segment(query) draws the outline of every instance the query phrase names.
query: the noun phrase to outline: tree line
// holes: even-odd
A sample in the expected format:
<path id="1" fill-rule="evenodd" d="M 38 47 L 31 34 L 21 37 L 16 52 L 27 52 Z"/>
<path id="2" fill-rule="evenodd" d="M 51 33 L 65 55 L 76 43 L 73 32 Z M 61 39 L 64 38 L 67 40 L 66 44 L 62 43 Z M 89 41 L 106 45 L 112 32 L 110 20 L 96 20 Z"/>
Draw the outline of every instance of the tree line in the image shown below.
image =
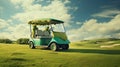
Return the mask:
<path id="1" fill-rule="evenodd" d="M 10 44 L 14 43 L 21 44 L 28 44 L 29 39 L 27 38 L 21 38 L 19 39 L 18 39 L 15 41 L 8 39 L 0 39 L 0 43 L 5 43 Z"/>

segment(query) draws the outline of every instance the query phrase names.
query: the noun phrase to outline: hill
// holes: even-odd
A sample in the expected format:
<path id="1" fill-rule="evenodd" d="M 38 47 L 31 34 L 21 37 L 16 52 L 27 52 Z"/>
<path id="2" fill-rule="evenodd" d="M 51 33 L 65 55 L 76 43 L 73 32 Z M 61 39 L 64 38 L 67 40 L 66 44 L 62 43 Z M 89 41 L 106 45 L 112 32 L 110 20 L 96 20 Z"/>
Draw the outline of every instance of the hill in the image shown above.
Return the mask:
<path id="1" fill-rule="evenodd" d="M 118 46 L 110 48 L 102 48 L 99 46 L 106 45 L 119 44 L 120 42 L 120 40 L 102 39 L 94 39 L 96 40 L 91 40 L 75 42 L 70 44 L 70 49 L 65 51 L 60 50 L 60 51 L 55 52 L 50 50 L 39 47 L 38 47 L 35 49 L 31 49 L 27 46 L 29 45 L 10 44 L 0 44 L 0 67 L 120 67 L 120 63 L 119 65 L 120 59 L 120 46 Z"/>
<path id="2" fill-rule="evenodd" d="M 112 49 L 112 47 L 117 48 L 119 48 L 120 46 L 120 39 L 112 38 L 105 38 L 103 39 L 96 39 L 88 40 L 84 40 L 77 42 L 72 42 L 71 45 L 73 46 L 86 47 L 90 47 L 95 48 L 93 47 L 98 48 L 99 48 L 103 46 L 106 46 L 107 49 L 107 45 L 109 49 L 109 45 Z"/>

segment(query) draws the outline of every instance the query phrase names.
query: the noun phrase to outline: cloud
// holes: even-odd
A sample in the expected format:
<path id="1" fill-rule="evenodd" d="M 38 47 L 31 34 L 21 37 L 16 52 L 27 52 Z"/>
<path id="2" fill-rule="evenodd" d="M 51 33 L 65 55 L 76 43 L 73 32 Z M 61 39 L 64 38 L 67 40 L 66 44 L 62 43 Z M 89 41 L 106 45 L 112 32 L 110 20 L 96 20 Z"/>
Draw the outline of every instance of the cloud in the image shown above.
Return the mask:
<path id="1" fill-rule="evenodd" d="M 72 3 L 70 1 L 70 0 L 64 0 L 64 4 Z"/>
<path id="2" fill-rule="evenodd" d="M 81 27 L 77 29 L 73 29 L 68 31 L 69 39 L 72 41 L 81 40 L 86 39 L 101 38 L 108 38 L 112 37 L 116 38 L 120 38 L 120 25 L 119 27 L 120 23 L 120 14 L 116 15 L 112 20 L 111 18 L 111 21 L 103 23 L 98 23 L 97 19 L 91 19 L 85 22 L 82 27 Z"/>
<path id="3" fill-rule="evenodd" d="M 22 7 L 24 9 L 25 9 L 30 6 L 31 6 L 34 0 L 10 0 L 12 4 L 13 3 L 17 8 Z"/>
<path id="4" fill-rule="evenodd" d="M 8 32 L 6 32 L 6 30 L 10 25 L 9 26 L 9 21 L 8 20 L 0 19 L 0 38 L 5 38 L 10 37 L 10 33 Z M 4 31 L 4 32 L 3 33 L 3 31 Z"/>
<path id="5" fill-rule="evenodd" d="M 13 34 L 14 39 L 23 38 L 28 38 L 30 34 L 29 27 L 27 24 L 18 24 L 20 25 L 16 25 L 15 27 L 12 27 L 8 29 L 12 31 L 12 36 Z M 18 33 L 18 31 L 19 31 L 19 32 Z"/>
<path id="6" fill-rule="evenodd" d="M 28 38 L 30 34 L 29 27 L 29 26 L 24 24 L 20 24 L 15 26 L 10 26 L 4 31 L 6 32 L 1 32 L 0 34 L 0 38 L 8 38 L 14 40 L 18 39 L 19 38 Z"/>
<path id="7" fill-rule="evenodd" d="M 10 38 L 12 36 L 8 34 L 10 33 L 2 32 L 0 34 L 0 38 Z"/>
<path id="8" fill-rule="evenodd" d="M 77 25 L 82 25 L 82 22 L 76 22 Z"/>
<path id="9" fill-rule="evenodd" d="M 7 23 L 8 22 L 2 19 L 0 19 L 0 29 L 7 27 L 9 24 Z"/>
<path id="10" fill-rule="evenodd" d="M 20 38 L 24 37 L 23 38 L 29 37 L 28 32 L 29 34 L 29 28 L 27 24 L 23 24 L 15 25 L 11 24 L 12 22 L 12 20 L 11 19 L 4 21 L 6 20 L 0 19 L 0 38 L 8 38 L 14 40 Z"/>
<path id="11" fill-rule="evenodd" d="M 91 16 L 96 17 L 109 18 L 114 18 L 115 15 L 120 14 L 120 11 L 118 10 L 114 10 L 116 9 L 112 10 L 105 10 L 99 13 L 94 14 Z"/>
<path id="12" fill-rule="evenodd" d="M 22 7 L 23 11 L 24 12 L 18 13 L 17 13 L 10 18 L 6 21 L 2 19 L 0 19 L 0 29 L 5 28 L 4 32 L 1 32 L 0 34 L 0 38 L 8 38 L 14 40 L 21 38 L 28 38 L 30 34 L 29 27 L 30 26 L 26 23 L 30 20 L 44 18 L 53 18 L 65 21 L 66 22 L 70 21 L 71 17 L 71 16 L 69 13 L 68 15 L 69 7 L 68 7 L 64 4 L 70 3 L 69 0 L 66 0 L 63 2 L 59 0 L 55 0 L 51 1 L 51 3 L 45 6 L 44 6 L 40 4 L 34 4 L 34 0 L 11 0 L 11 3 L 13 3 L 17 9 L 21 9 Z M 16 20 L 17 22 L 19 24 L 16 24 Z M 67 22 L 66 26 L 68 24 Z M 8 25 L 7 27 L 5 26 Z"/>
<path id="13" fill-rule="evenodd" d="M 71 15 L 69 13 L 68 15 L 69 7 L 66 7 L 65 4 L 69 1 L 67 0 L 65 2 L 65 3 L 61 1 L 57 0 L 54 0 L 51 2 L 52 3 L 46 6 L 43 6 L 39 4 L 32 4 L 33 2 L 33 0 L 31 0 L 28 4 L 28 5 L 23 4 L 28 2 L 26 1 L 28 0 L 24 0 L 21 2 L 20 0 L 19 4 L 20 2 L 23 6 L 21 7 L 25 8 L 24 11 L 26 12 L 18 13 L 12 17 L 14 18 L 12 19 L 17 19 L 21 21 L 22 22 L 26 22 L 24 21 L 28 22 L 29 20 L 43 18 L 53 18 L 62 20 L 66 22 L 67 22 L 71 19 Z M 15 2 L 15 4 L 17 3 L 19 2 Z M 13 2 L 14 4 L 14 1 Z"/>

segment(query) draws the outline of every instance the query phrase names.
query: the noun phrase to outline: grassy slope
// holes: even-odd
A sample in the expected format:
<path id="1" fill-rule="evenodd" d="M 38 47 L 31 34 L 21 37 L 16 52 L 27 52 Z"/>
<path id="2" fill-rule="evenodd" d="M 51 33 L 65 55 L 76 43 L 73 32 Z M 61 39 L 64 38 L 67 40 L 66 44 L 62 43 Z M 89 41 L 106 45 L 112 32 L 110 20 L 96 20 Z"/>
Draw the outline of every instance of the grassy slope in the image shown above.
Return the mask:
<path id="1" fill-rule="evenodd" d="M 87 48 L 88 46 L 88 48 L 92 47 L 93 49 L 93 47 L 98 48 L 100 48 L 100 46 L 103 46 L 116 44 L 120 44 L 120 39 L 116 39 L 110 38 L 108 39 L 97 39 L 89 40 L 85 40 L 77 42 L 71 43 L 74 45 Z M 120 48 L 120 46 L 116 46 L 118 47 L 114 47 L 116 48 Z"/>
<path id="2" fill-rule="evenodd" d="M 120 63 L 119 65 L 120 59 L 120 50 L 119 46 L 118 48 L 99 48 L 98 46 L 93 47 L 89 46 L 88 48 L 87 44 L 90 44 L 92 44 L 87 42 L 89 41 L 84 42 L 78 43 L 79 42 L 75 43 L 72 43 L 69 50 L 65 51 L 61 51 L 57 52 L 52 51 L 38 48 L 36 49 L 29 49 L 27 45 L 20 45 L 16 44 L 12 45 L 8 44 L 0 44 L 0 67 L 120 67 Z M 85 43 L 87 43 L 85 44 L 84 45 L 86 46 L 80 45 L 84 43 Z M 91 42 L 93 42 L 92 40 Z"/>

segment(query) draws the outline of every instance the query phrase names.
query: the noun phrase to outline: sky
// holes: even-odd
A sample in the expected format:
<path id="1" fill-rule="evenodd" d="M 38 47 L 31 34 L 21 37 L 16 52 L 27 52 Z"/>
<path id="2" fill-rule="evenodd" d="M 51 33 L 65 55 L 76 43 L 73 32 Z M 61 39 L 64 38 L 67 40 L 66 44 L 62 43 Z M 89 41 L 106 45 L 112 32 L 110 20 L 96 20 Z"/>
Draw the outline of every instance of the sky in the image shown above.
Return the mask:
<path id="1" fill-rule="evenodd" d="M 24 38 L 28 38 L 30 33 L 29 30 L 28 20 L 29 21 L 35 19 L 48 18 L 52 18 L 64 21 L 67 32 L 68 37 L 70 40 L 71 41 L 76 41 L 89 39 L 102 38 L 120 38 L 120 0 L 0 0 L 0 38 L 7 38 L 15 40 L 15 39 Z"/>

